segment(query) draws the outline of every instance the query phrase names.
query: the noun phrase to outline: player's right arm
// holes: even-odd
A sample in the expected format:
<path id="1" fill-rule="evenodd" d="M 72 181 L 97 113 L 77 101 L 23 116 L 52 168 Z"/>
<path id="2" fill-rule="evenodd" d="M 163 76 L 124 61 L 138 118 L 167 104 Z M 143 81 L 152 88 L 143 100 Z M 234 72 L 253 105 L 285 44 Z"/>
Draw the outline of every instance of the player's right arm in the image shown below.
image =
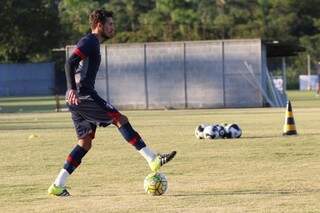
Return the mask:
<path id="1" fill-rule="evenodd" d="M 67 85 L 68 90 L 67 95 L 67 102 L 72 105 L 77 105 L 80 103 L 80 99 L 78 98 L 77 89 L 75 78 L 76 69 L 78 68 L 80 61 L 85 59 L 90 53 L 91 49 L 91 42 L 85 39 L 81 39 L 78 44 L 76 48 L 68 59 L 65 65 L 65 69 Z"/>
<path id="2" fill-rule="evenodd" d="M 67 93 L 67 102 L 72 105 L 78 105 L 80 101 L 77 94 L 77 89 L 75 79 L 75 74 L 76 70 L 79 65 L 79 64 L 82 59 L 77 53 L 77 48 L 72 54 L 67 61 L 65 65 L 65 70 L 67 85 L 68 90 Z"/>
<path id="3" fill-rule="evenodd" d="M 68 59 L 65 66 L 66 77 L 68 90 L 67 97 L 67 101 L 69 104 L 73 104 L 77 105 L 80 103 L 80 99 L 78 98 L 76 81 L 75 78 L 75 74 L 81 60 L 83 60 L 91 54 L 92 46 L 92 42 L 88 39 L 84 38 L 86 39 L 81 39 L 78 43 L 76 48 Z"/>

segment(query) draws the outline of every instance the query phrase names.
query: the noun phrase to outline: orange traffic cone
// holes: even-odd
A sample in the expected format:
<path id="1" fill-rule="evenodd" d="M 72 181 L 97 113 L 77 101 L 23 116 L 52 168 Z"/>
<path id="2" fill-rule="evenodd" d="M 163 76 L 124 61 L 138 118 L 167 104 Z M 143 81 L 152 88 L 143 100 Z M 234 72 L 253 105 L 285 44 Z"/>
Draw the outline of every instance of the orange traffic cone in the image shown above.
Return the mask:
<path id="1" fill-rule="evenodd" d="M 291 102 L 288 99 L 287 106 L 286 115 L 285 119 L 285 123 L 284 128 L 283 135 L 297 135 L 296 126 L 295 128 L 295 123 L 292 110 Z"/>

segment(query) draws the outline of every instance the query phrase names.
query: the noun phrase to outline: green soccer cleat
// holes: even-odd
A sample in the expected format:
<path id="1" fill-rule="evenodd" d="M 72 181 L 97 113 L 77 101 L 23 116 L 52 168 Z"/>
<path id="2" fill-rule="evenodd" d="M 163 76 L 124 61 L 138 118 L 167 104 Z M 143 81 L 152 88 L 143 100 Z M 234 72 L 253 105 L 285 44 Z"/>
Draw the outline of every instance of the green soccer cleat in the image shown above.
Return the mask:
<path id="1" fill-rule="evenodd" d="M 162 166 L 170 161 L 175 157 L 176 153 L 176 151 L 172 151 L 171 153 L 164 154 L 160 154 L 155 157 L 156 158 L 152 160 L 149 164 L 150 167 L 153 172 L 155 172 L 159 170 L 161 166 Z"/>
<path id="2" fill-rule="evenodd" d="M 70 196 L 70 194 L 67 190 L 66 187 L 60 187 L 53 184 L 49 187 L 48 192 L 48 194 L 51 195 L 55 196 L 59 196 L 63 197 Z"/>

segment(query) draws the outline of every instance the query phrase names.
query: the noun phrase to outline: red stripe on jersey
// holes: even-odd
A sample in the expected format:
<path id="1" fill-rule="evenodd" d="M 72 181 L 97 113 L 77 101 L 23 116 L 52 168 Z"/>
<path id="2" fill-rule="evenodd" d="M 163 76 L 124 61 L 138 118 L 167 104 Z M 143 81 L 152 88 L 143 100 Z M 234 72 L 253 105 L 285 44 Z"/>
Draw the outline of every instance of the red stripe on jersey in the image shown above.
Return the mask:
<path id="1" fill-rule="evenodd" d="M 81 52 L 79 48 L 76 48 L 73 53 L 76 55 L 77 55 L 82 59 L 86 58 L 86 55 Z"/>

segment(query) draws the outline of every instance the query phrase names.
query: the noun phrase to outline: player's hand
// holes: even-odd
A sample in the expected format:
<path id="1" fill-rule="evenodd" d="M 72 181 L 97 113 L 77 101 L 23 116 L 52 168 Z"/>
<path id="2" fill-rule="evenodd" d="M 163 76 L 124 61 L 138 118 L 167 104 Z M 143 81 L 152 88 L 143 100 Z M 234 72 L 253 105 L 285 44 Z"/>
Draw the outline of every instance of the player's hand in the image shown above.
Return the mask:
<path id="1" fill-rule="evenodd" d="M 77 94 L 77 91 L 76 90 L 72 90 L 72 89 L 68 91 L 67 100 L 68 103 L 72 105 L 78 105 L 80 102 L 80 100 Z"/>

